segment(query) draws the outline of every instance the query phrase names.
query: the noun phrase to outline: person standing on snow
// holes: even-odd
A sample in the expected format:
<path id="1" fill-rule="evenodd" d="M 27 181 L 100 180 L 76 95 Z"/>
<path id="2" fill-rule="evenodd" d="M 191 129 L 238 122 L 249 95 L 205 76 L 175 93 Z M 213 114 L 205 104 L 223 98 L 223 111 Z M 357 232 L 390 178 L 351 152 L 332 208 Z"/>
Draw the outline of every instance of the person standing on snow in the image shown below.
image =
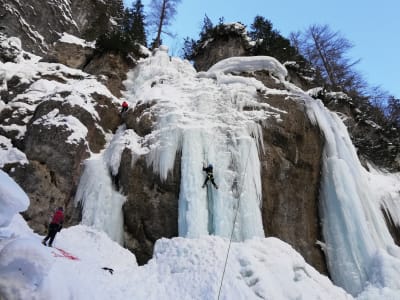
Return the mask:
<path id="1" fill-rule="evenodd" d="M 214 180 L 213 172 L 213 168 L 212 164 L 209 164 L 206 168 L 203 164 L 203 171 L 205 171 L 207 175 L 207 176 L 202 187 L 203 188 L 205 187 L 209 179 L 216 189 L 218 189 L 218 187 Z"/>
<path id="2" fill-rule="evenodd" d="M 121 115 L 125 112 L 127 111 L 128 107 L 128 103 L 125 101 L 124 100 L 122 104 Z"/>
<path id="3" fill-rule="evenodd" d="M 42 244 L 46 246 L 46 243 L 48 239 L 49 241 L 48 246 L 51 247 L 55 237 L 57 233 L 61 230 L 64 220 L 63 208 L 61 207 L 60 206 L 54 214 L 48 228 L 48 233 L 46 237 L 42 240 Z"/>

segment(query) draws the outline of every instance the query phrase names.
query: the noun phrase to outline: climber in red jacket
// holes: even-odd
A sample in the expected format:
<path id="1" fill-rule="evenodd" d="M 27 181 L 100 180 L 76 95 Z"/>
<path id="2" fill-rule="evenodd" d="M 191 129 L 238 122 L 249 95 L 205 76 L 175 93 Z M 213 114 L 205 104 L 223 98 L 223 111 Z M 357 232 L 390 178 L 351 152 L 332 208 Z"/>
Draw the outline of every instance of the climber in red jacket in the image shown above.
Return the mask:
<path id="1" fill-rule="evenodd" d="M 121 115 L 126 111 L 127 111 L 128 107 L 128 103 L 125 101 L 124 100 L 122 104 Z"/>
<path id="2" fill-rule="evenodd" d="M 60 206 L 54 214 L 48 228 L 48 232 L 47 236 L 43 239 L 42 244 L 46 245 L 47 240 L 49 240 L 48 246 L 51 247 L 55 237 L 57 233 L 61 230 L 64 220 L 63 208 L 61 207 Z"/>

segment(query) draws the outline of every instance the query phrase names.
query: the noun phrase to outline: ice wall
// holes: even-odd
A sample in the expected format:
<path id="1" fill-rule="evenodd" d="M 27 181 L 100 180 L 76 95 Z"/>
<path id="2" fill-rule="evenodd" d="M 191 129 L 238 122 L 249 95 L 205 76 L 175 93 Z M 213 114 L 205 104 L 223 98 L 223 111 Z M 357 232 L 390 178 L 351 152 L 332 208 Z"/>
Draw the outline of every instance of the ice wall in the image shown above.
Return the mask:
<path id="1" fill-rule="evenodd" d="M 309 99 L 306 103 L 308 107 L 308 114 L 311 120 L 318 124 L 324 134 L 326 140 L 324 150 L 320 202 L 321 200 L 321 214 L 324 240 L 325 238 L 329 270 L 335 283 L 343 287 L 353 295 L 359 294 L 366 286 L 372 282 L 376 272 L 382 273 L 391 272 L 376 261 L 378 251 L 390 251 L 396 247 L 386 225 L 380 209 L 380 200 L 374 197 L 373 188 L 366 170 L 361 166 L 354 147 L 348 134 L 346 127 L 336 114 L 327 110 L 320 100 Z"/>
<path id="2" fill-rule="evenodd" d="M 129 75 L 125 83 L 128 90 L 125 96 L 132 106 L 139 102 L 143 103 L 152 102 L 151 109 L 157 120 L 156 129 L 146 137 L 144 143 L 148 146 L 147 162 L 162 179 L 166 179 L 173 168 L 178 154 L 181 161 L 181 182 L 179 200 L 179 235 L 186 237 L 197 237 L 210 234 L 230 237 L 236 212 L 238 213 L 234 231 L 234 239 L 240 241 L 256 236 L 264 236 L 260 209 L 261 205 L 261 186 L 259 153 L 263 151 L 260 122 L 272 117 L 279 117 L 279 111 L 266 104 L 258 103 L 257 90 L 266 88 L 256 79 L 224 74 L 234 68 L 238 68 L 242 71 L 252 68 L 258 61 L 232 61 L 229 70 L 217 67 L 210 72 L 197 73 L 187 61 L 169 57 L 162 48 L 151 57 L 143 61 Z M 210 183 L 207 188 L 201 188 L 206 175 L 202 170 L 203 163 L 212 163 L 214 167 L 214 178 L 220 189 L 214 189 Z M 263 57 L 263 66 L 268 67 L 279 78 L 284 77 L 286 71 L 275 59 Z M 243 110 L 244 106 L 254 107 L 254 110 Z"/>
<path id="3" fill-rule="evenodd" d="M 105 232 L 116 242 L 123 244 L 123 219 L 122 206 L 125 200 L 124 196 L 114 189 L 109 170 L 104 160 L 102 155 L 96 155 L 85 161 L 84 171 L 81 177 L 75 198 L 76 204 L 82 205 L 82 219 L 81 223 L 85 225 L 92 226 L 97 229 Z"/>

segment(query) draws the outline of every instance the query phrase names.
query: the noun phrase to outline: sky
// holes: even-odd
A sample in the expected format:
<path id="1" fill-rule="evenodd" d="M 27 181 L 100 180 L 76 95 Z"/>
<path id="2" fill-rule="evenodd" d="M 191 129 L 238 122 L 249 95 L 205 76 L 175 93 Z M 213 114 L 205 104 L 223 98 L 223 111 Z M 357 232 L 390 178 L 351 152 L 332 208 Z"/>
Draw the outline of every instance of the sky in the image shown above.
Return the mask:
<path id="1" fill-rule="evenodd" d="M 214 0 L 183 0 L 178 7 L 178 13 L 170 30 L 178 35 L 175 40 L 164 40 L 169 47 L 172 55 L 178 55 L 183 39 L 188 36 L 197 40 L 206 13 L 213 23 L 217 24 L 220 17 L 224 17 L 225 22 L 241 22 L 249 27 L 256 15 L 260 15 L 270 20 L 275 28 L 284 36 L 288 37 L 290 32 L 303 30 L 312 24 L 327 24 L 335 31 L 339 31 L 355 45 L 350 54 L 353 59 L 362 59 L 357 68 L 371 86 L 379 86 L 400 99 L 400 61 L 398 57 L 400 50 L 400 19 L 398 15 L 400 4 L 399 0 L 384 0 L 380 1 L 368 0 L 339 0 L 331 1 L 309 0 L 300 1 L 286 0 L 273 1 L 265 0 L 232 0 L 228 1 Z M 141 0 L 146 8 L 152 0 Z M 126 5 L 132 0 L 124 0 Z"/>

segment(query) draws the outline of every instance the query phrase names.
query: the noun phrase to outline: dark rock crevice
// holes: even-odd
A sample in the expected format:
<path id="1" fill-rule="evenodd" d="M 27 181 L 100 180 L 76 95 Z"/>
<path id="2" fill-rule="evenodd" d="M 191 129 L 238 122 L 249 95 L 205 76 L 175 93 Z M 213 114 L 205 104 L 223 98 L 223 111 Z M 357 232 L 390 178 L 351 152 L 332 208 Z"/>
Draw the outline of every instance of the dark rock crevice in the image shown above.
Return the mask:
<path id="1" fill-rule="evenodd" d="M 163 237 L 169 238 L 178 236 L 178 204 L 180 181 L 180 155 L 177 154 L 173 171 L 169 175 L 165 181 L 161 181 L 158 175 L 154 174 L 152 168 L 147 165 L 146 159 L 143 155 L 137 159 L 133 167 L 131 164 L 133 158 L 130 150 L 125 149 L 122 155 L 119 173 L 121 190 L 127 195 L 127 200 L 123 207 L 126 235 L 125 243 L 127 248 L 134 252 L 140 264 L 144 264 L 151 258 L 155 241 Z"/>
<path id="2" fill-rule="evenodd" d="M 386 222 L 386 224 L 393 239 L 396 244 L 396 245 L 400 246 L 400 226 L 395 223 L 391 215 L 387 210 L 382 207 L 381 210 Z"/>

